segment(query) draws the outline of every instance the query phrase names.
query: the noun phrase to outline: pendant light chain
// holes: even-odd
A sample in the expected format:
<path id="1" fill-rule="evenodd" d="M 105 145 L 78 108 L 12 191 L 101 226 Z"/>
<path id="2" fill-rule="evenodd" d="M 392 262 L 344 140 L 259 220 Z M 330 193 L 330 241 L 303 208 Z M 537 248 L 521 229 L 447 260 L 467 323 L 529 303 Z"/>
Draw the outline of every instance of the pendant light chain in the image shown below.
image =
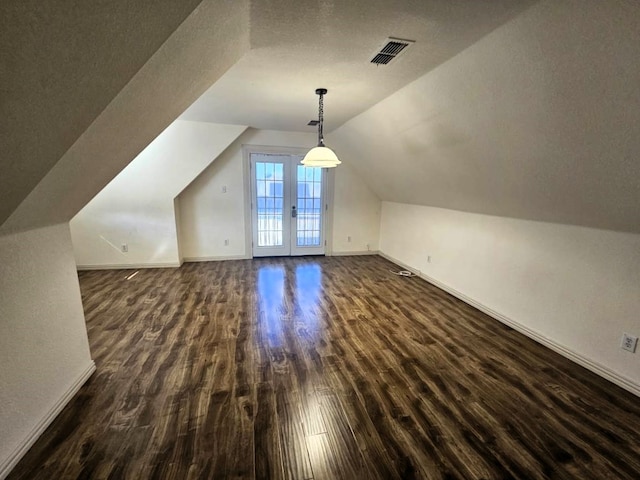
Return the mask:
<path id="1" fill-rule="evenodd" d="M 318 130 L 318 145 L 307 152 L 307 153 L 300 163 L 306 167 L 319 168 L 334 168 L 342 163 L 331 149 L 325 146 L 324 141 L 323 129 L 324 123 L 324 108 L 323 97 L 327 92 L 327 88 L 318 88 L 315 93 L 319 96 L 318 120 L 317 124 Z"/>
<path id="2" fill-rule="evenodd" d="M 319 96 L 319 112 L 318 135 L 318 146 L 320 146 L 324 147 L 323 128 L 323 93 L 324 92 L 320 91 Z"/>

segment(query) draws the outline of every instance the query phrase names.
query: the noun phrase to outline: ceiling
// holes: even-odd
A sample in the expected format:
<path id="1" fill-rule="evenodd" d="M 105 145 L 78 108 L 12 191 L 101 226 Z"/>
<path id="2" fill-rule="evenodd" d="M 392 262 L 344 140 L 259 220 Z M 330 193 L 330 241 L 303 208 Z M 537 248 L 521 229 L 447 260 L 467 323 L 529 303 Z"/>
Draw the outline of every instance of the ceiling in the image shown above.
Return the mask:
<path id="1" fill-rule="evenodd" d="M 106 154 L 102 144 L 120 145 L 122 141 L 88 132 L 103 112 L 122 94 L 135 77 L 153 60 L 157 72 L 146 87 L 162 115 L 175 119 L 172 110 L 159 105 L 172 101 L 160 92 L 182 74 L 181 82 L 171 88 L 181 104 L 187 90 L 202 98 L 185 111 L 182 118 L 273 129 L 309 131 L 308 120 L 318 117 L 315 89 L 320 86 L 330 89 L 326 99 L 327 131 L 331 131 L 416 78 L 455 55 L 532 4 L 535 0 L 387 0 L 184 0 L 147 0 L 74 3 L 73 9 L 60 0 L 6 0 L 0 3 L 0 145 L 2 153 L 0 183 L 0 225 L 4 225 L 23 202 L 82 137 L 91 138 L 92 154 L 83 154 L 83 161 Z M 389 35 L 417 41 L 406 53 L 388 66 L 374 67 L 368 61 Z M 206 21 L 209 28 L 192 34 L 189 44 L 177 39 L 169 50 L 166 44 L 188 19 Z M 242 50 L 246 53 L 229 69 L 225 52 Z M 148 126 L 144 135 L 128 143 L 145 143 L 155 127 Z M 196 71 L 176 72 L 188 60 Z M 117 168 L 134 157 L 112 159 Z M 40 200 L 33 200 L 31 210 L 38 212 Z M 237 44 L 244 33 L 248 38 L 246 46 Z M 231 9 L 243 17 L 237 25 L 238 15 L 227 16 Z M 95 182 L 98 186 L 111 180 L 107 177 Z M 228 71 L 223 77 L 218 80 L 218 70 Z M 219 11 L 215 19 L 207 16 L 214 10 Z M 104 160 L 96 168 L 106 171 Z M 149 115 L 155 108 L 147 102 Z M 95 195 L 88 191 L 78 198 Z M 65 184 L 63 192 L 75 187 Z M 46 208 L 57 209 L 53 201 Z M 203 52 L 196 60 L 193 52 Z"/>
<path id="2" fill-rule="evenodd" d="M 0 225 L 8 217 L 63 155 L 200 2 L 196 0 L 175 1 L 171 0 L 115 0 L 107 2 L 73 2 L 73 7 L 57 0 L 3 0 L 0 4 L 0 136 L 1 165 L 0 186 Z"/>
<path id="3" fill-rule="evenodd" d="M 539 3 L 445 63 L 373 106 L 332 133 L 329 143 L 344 163 L 351 165 L 381 200 L 561 224 L 640 233 L 640 89 L 640 4 L 631 1 L 619 2 L 552 0 Z"/>
<path id="4" fill-rule="evenodd" d="M 249 50 L 249 0 L 156 0 L 93 2 L 75 2 L 72 9 L 63 0 L 3 0 L 0 6 L 0 235 L 68 221 L 213 83 Z"/>
<path id="5" fill-rule="evenodd" d="M 640 233 L 638 201 L 640 98 L 637 87 L 640 11 L 636 2 L 583 2 L 551 0 L 193 0 L 115 1 L 64 8 L 62 0 L 7 0 L 0 3 L 0 231 L 16 231 L 69 220 L 175 118 L 309 133 L 308 121 L 317 117 L 316 87 L 328 88 L 325 105 L 327 140 L 350 163 L 381 199 L 505 216 Z M 386 66 L 375 67 L 369 61 L 390 36 L 416 41 L 401 57 Z"/>
<path id="6" fill-rule="evenodd" d="M 314 90 L 320 86 L 329 89 L 325 99 L 326 131 L 331 131 L 412 81 L 459 53 L 531 5 L 536 0 L 493 0 L 489 2 L 438 0 L 370 0 L 366 2 L 347 0 L 270 0 L 251 2 L 251 50 L 181 115 L 181 119 L 247 125 L 255 128 L 304 132 L 315 131 L 306 123 L 317 117 L 318 100 Z M 369 62 L 376 52 L 385 44 L 388 36 L 416 41 L 404 53 L 388 65 L 377 66 Z"/>

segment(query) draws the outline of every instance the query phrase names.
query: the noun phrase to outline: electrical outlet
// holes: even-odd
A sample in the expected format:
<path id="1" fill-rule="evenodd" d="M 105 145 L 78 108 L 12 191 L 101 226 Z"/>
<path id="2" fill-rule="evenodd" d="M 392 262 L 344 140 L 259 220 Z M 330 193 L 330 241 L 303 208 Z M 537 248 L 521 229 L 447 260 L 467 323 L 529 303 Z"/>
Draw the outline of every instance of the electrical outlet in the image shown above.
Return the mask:
<path id="1" fill-rule="evenodd" d="M 636 348 L 638 340 L 638 337 L 625 333 L 623 333 L 621 344 L 621 348 L 628 351 L 632 353 L 635 353 Z"/>
<path id="2" fill-rule="evenodd" d="M 348 236 L 347 239 L 348 242 L 351 242 L 351 236 Z"/>
<path id="3" fill-rule="evenodd" d="M 227 186 L 225 185 L 226 186 L 222 186 L 222 193 L 227 193 Z"/>
<path id="4" fill-rule="evenodd" d="M 368 242 L 366 245 L 367 251 L 368 251 L 372 250 L 370 249 L 370 245 Z"/>
<path id="5" fill-rule="evenodd" d="M 122 244 L 121 247 L 121 252 L 123 253 L 127 253 L 128 251 L 128 244 Z"/>
<path id="6" fill-rule="evenodd" d="M 431 263 L 431 256 L 428 256 L 427 259 L 427 263 Z"/>
<path id="7" fill-rule="evenodd" d="M 227 246 L 229 246 L 229 240 L 227 239 L 224 240 L 224 245 Z"/>

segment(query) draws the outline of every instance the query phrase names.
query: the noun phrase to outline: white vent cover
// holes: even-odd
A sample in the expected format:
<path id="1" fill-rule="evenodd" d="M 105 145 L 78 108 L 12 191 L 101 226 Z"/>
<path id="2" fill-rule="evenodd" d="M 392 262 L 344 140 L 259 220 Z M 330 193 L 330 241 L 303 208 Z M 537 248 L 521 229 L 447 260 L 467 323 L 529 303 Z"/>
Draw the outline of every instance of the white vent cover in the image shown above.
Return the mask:
<path id="1" fill-rule="evenodd" d="M 378 51 L 375 52 L 374 56 L 371 60 L 371 63 L 378 65 L 386 65 L 405 51 L 407 47 L 416 42 L 410 40 L 406 40 L 397 38 L 389 37 Z"/>

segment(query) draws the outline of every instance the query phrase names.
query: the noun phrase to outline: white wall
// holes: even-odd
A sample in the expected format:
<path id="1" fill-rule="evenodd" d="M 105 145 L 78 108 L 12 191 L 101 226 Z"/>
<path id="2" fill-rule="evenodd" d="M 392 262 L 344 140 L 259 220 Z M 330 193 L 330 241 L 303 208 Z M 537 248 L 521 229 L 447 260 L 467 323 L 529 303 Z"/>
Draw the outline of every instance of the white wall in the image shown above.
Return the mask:
<path id="1" fill-rule="evenodd" d="M 640 337 L 640 235 L 579 227 L 483 215 L 430 207 L 383 202 L 380 245 L 382 253 L 421 272 L 426 276 L 491 310 L 542 340 L 547 340 L 569 356 L 640 395 L 640 350 L 635 354 L 620 350 L 620 342 L 623 331 Z"/>
<path id="2" fill-rule="evenodd" d="M 0 236 L 0 479 L 12 467 L 53 417 L 93 371 L 94 367 L 90 355 L 78 282 L 68 225 L 62 224 L 17 234 Z"/>
<path id="3" fill-rule="evenodd" d="M 225 258 L 244 258 L 246 254 L 244 232 L 244 194 L 242 152 L 241 145 L 254 130 L 250 129 L 245 133 L 226 150 L 189 185 L 182 192 L 179 196 L 181 243 L 184 261 L 188 261 Z M 221 192 L 224 185 L 227 193 Z M 229 241 L 226 247 L 224 243 L 225 239 Z"/>
<path id="4" fill-rule="evenodd" d="M 348 158 L 342 157 L 343 164 L 335 169 L 334 203 L 333 222 L 333 241 L 332 246 L 333 254 L 354 254 L 366 252 L 377 252 L 379 248 L 379 238 L 381 201 L 351 166 Z"/>
<path id="5" fill-rule="evenodd" d="M 176 266 L 181 263 L 174 206 L 174 198 L 245 130 L 244 126 L 224 125 L 177 120 L 173 123 L 150 144 L 115 178 L 71 220 L 71 229 L 76 259 L 79 268 L 105 267 Z M 127 254 L 120 251 L 123 244 L 128 246 Z"/>
<path id="6" fill-rule="evenodd" d="M 242 145 L 309 148 L 317 142 L 316 133 L 283 132 L 249 129 L 193 182 L 179 196 L 183 253 L 185 260 L 198 260 L 249 257 L 251 252 L 246 251 L 245 236 L 243 158 Z M 344 164 L 334 170 L 335 182 L 333 221 L 333 251 L 337 253 L 366 251 L 367 242 L 373 252 L 378 249 L 380 201 L 353 171 L 345 159 Z M 347 236 L 352 236 L 352 243 L 347 243 Z M 229 246 L 224 245 L 225 238 L 229 240 Z M 227 193 L 221 192 L 224 185 Z"/>

